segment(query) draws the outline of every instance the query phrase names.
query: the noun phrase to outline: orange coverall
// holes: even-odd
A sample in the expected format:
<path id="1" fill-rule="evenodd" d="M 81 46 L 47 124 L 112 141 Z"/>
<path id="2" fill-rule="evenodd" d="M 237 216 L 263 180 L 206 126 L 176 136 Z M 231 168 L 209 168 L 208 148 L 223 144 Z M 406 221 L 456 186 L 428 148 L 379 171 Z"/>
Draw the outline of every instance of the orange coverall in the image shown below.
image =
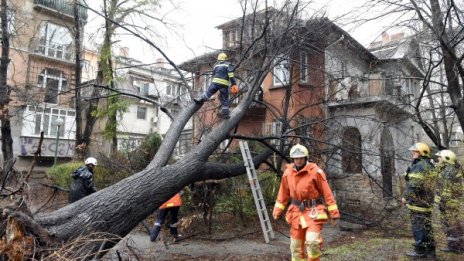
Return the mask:
<path id="1" fill-rule="evenodd" d="M 179 193 L 177 193 L 177 194 L 167 201 L 160 206 L 159 208 L 162 209 L 173 207 L 177 207 L 182 205 L 183 202 L 182 201 L 181 197 Z"/>
<path id="2" fill-rule="evenodd" d="M 319 199 L 317 203 L 314 207 L 306 207 L 300 211 L 300 207 L 292 203 L 289 207 L 285 217 L 290 226 L 290 235 L 291 239 L 290 248 L 292 257 L 292 261 L 304 261 L 307 255 L 308 259 L 314 261 L 320 260 L 321 250 L 323 241 L 321 234 L 323 224 L 327 223 L 328 217 L 326 207 L 330 214 L 330 219 L 340 219 L 340 214 L 336 202 L 326 178 L 325 174 L 315 163 L 308 163 L 299 171 L 295 170 L 294 164 L 287 164 L 287 167 L 283 175 L 273 213 L 274 218 L 278 218 L 282 213 L 291 199 L 302 201 Z M 322 204 L 322 196 L 326 204 Z"/>

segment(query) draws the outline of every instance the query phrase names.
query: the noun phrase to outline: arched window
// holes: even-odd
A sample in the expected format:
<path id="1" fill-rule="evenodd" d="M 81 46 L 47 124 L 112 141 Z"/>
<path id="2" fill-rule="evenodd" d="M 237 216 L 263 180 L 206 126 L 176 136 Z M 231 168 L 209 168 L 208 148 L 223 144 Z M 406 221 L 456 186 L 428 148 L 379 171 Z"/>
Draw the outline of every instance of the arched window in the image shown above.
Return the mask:
<path id="1" fill-rule="evenodd" d="M 342 140 L 343 138 L 342 145 L 342 167 L 344 172 L 353 173 L 362 173 L 362 150 L 361 135 L 358 129 L 353 127 L 348 127 L 343 131 Z"/>

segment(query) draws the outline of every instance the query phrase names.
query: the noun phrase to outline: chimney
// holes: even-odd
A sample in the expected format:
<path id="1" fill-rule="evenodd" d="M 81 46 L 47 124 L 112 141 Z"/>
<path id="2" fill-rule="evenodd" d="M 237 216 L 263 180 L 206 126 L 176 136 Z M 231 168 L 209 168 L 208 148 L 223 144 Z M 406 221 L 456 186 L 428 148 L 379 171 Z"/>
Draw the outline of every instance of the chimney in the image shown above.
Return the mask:
<path id="1" fill-rule="evenodd" d="M 119 50 L 119 56 L 128 58 L 129 56 L 129 47 L 121 47 Z"/>
<path id="2" fill-rule="evenodd" d="M 158 68 L 164 68 L 165 61 L 164 58 L 160 58 L 156 59 L 156 62 L 155 67 Z"/>
<path id="3" fill-rule="evenodd" d="M 389 42 L 390 41 L 390 37 L 388 33 L 387 32 L 383 32 L 382 35 L 382 44 L 385 44 Z"/>

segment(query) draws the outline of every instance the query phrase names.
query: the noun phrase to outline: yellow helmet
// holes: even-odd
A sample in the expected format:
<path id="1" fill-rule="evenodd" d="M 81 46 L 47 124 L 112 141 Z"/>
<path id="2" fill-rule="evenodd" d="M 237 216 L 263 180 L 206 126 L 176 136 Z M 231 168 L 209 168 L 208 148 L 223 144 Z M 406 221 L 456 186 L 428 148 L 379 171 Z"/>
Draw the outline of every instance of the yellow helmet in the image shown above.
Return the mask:
<path id="1" fill-rule="evenodd" d="M 220 53 L 217 58 L 218 61 L 224 61 L 228 60 L 228 58 L 227 54 L 223 53 Z"/>
<path id="2" fill-rule="evenodd" d="M 417 143 L 415 144 L 408 149 L 411 151 L 418 151 L 420 155 L 426 157 L 430 157 L 430 149 L 428 145 L 424 143 Z"/>
<path id="3" fill-rule="evenodd" d="M 308 157 L 309 153 L 308 149 L 305 146 L 298 144 L 294 146 L 293 146 L 290 151 L 290 158 L 297 158 Z"/>
<path id="4" fill-rule="evenodd" d="M 453 152 L 449 150 L 442 150 L 435 154 L 435 155 L 442 158 L 443 162 L 445 162 L 451 164 L 455 164 L 456 162 L 456 154 Z"/>

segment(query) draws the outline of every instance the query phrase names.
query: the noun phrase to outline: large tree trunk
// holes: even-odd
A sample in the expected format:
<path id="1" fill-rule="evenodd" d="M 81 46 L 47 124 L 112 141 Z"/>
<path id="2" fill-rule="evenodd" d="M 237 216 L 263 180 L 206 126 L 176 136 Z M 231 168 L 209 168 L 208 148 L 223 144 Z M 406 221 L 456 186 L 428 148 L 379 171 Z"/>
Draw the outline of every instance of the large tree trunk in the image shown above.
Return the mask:
<path id="1" fill-rule="evenodd" d="M 155 157 L 146 169 L 103 190 L 99 191 L 54 212 L 40 215 L 34 218 L 41 224 L 60 241 L 67 241 L 78 237 L 100 232 L 108 233 L 122 237 L 126 235 L 151 214 L 164 202 L 192 182 L 200 180 L 225 178 L 243 174 L 247 172 L 242 164 L 221 164 L 207 163 L 208 158 L 240 120 L 251 103 L 253 97 L 258 90 L 259 84 L 257 88 L 250 89 L 243 101 L 234 110 L 229 120 L 224 120 L 191 151 L 185 157 L 173 164 L 165 166 L 185 125 L 195 112 L 199 109 L 200 105 L 192 104 L 182 110 L 172 124 Z M 259 166 L 271 153 L 270 151 L 261 154 L 255 158 L 255 166 Z M 87 245 L 86 252 L 95 251 L 100 248 L 101 243 L 95 242 Z M 107 240 L 104 247 L 106 249 L 118 242 L 106 234 L 104 236 Z"/>
<path id="2" fill-rule="evenodd" d="M 3 182 L 13 165 L 13 141 L 11 133 L 10 112 L 9 106 L 10 98 L 10 90 L 7 84 L 8 76 L 8 66 L 10 61 L 9 54 L 9 50 L 10 42 L 9 44 L 8 17 L 8 6 L 6 0 L 1 0 L 1 8 L 2 36 L 2 51 L 0 63 L 0 109 L 1 131 L 1 140 L 2 144 L 1 146 L 3 157 L 3 171 L 0 171 L 0 182 Z"/>

